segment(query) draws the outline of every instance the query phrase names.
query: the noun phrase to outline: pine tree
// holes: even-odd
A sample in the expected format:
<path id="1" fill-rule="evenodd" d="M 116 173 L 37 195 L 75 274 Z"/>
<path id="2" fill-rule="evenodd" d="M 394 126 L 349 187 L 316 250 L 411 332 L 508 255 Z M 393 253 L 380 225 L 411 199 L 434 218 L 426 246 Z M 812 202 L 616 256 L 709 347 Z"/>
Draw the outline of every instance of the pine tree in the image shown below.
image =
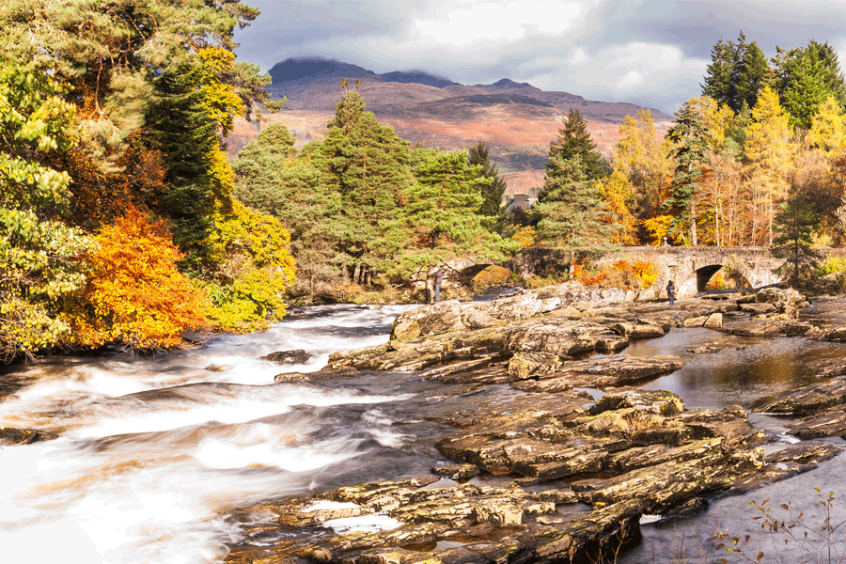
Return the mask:
<path id="1" fill-rule="evenodd" d="M 774 61 L 778 79 L 777 86 L 782 106 L 791 115 L 791 124 L 803 128 L 809 128 L 817 108 L 831 95 L 842 106 L 846 105 L 846 82 L 840 70 L 836 54 L 827 43 L 823 44 L 813 40 L 806 46 L 792 49 L 788 51 L 778 48 L 778 53 Z"/>
<path id="2" fill-rule="evenodd" d="M 324 189 L 336 192 L 340 198 L 342 216 L 338 218 L 341 234 L 340 252 L 345 255 L 353 272 L 361 272 L 361 267 L 371 271 L 381 269 L 392 260 L 392 254 L 402 243 L 395 241 L 389 244 L 385 239 L 387 226 L 395 224 L 412 181 L 409 163 L 409 144 L 397 136 L 392 127 L 379 124 L 373 114 L 367 111 L 362 97 L 356 92 L 346 92 L 338 105 L 327 136 L 313 156 L 315 164 L 324 174 Z"/>
<path id="3" fill-rule="evenodd" d="M 736 100 L 735 77 L 737 73 L 738 62 L 736 49 L 732 41 L 725 41 L 721 38 L 711 49 L 711 62 L 707 67 L 704 83 L 701 87 L 703 95 L 714 99 L 723 104 L 733 107 Z"/>
<path id="4" fill-rule="evenodd" d="M 676 228 L 681 222 L 686 222 L 690 232 L 690 244 L 696 246 L 698 242 L 697 221 L 698 221 L 696 204 L 698 197 L 698 188 L 704 172 L 704 165 L 708 157 L 709 143 L 709 136 L 703 124 L 701 113 L 697 110 L 695 99 L 684 103 L 676 115 L 675 125 L 668 132 L 668 139 L 675 145 L 669 154 L 676 164 L 675 175 L 672 181 L 670 196 L 664 203 L 665 208 L 678 211 L 671 227 Z"/>
<path id="5" fill-rule="evenodd" d="M 507 224 L 507 218 L 502 203 L 507 186 L 505 180 L 500 176 L 498 166 L 490 161 L 489 154 L 490 147 L 481 141 L 470 147 L 468 154 L 468 165 L 473 166 L 481 166 L 480 175 L 491 180 L 489 184 L 482 185 L 482 203 L 478 210 L 478 214 L 492 219 L 485 222 L 490 231 L 500 233 Z"/>
<path id="6" fill-rule="evenodd" d="M 610 173 L 610 169 L 606 161 L 598 151 L 580 111 L 576 109 L 570 109 L 567 117 L 562 119 L 563 127 L 559 129 L 557 140 L 550 143 L 549 155 L 550 163 L 546 166 L 549 170 L 552 166 L 552 158 L 557 157 L 563 160 L 568 160 L 577 156 L 581 159 L 581 167 L 589 179 L 594 180 Z"/>
<path id="7" fill-rule="evenodd" d="M 819 218 L 813 211 L 813 207 L 806 194 L 794 186 L 787 200 L 782 205 L 779 213 L 775 219 L 775 228 L 777 235 L 770 250 L 775 257 L 787 259 L 784 265 L 775 270 L 784 277 L 791 286 L 797 286 L 803 282 L 803 273 L 807 279 L 809 274 L 816 271 L 820 256 L 819 252 L 812 248 L 813 241 L 812 232 L 819 222 Z"/>
<path id="8" fill-rule="evenodd" d="M 203 92 L 195 88 L 199 72 L 197 68 L 185 67 L 160 75 L 154 82 L 160 99 L 151 109 L 147 118 L 151 135 L 164 156 L 164 164 L 168 169 L 166 193 L 153 195 L 149 203 L 157 212 L 171 220 L 173 227 L 174 241 L 187 256 L 188 265 L 196 266 L 210 254 L 209 238 L 214 226 L 212 215 L 212 179 L 209 172 L 211 166 L 208 155 L 217 144 L 217 125 L 205 105 Z"/>
<path id="9" fill-rule="evenodd" d="M 760 92 L 772 81 L 772 72 L 765 54 L 754 40 L 751 44 L 745 45 L 743 51 L 739 55 L 739 59 L 735 75 L 733 79 L 735 86 L 735 94 L 733 103 L 728 106 L 735 112 L 741 112 L 744 107 L 753 108 L 757 102 Z"/>
<path id="10" fill-rule="evenodd" d="M 553 166 L 547 170 L 544 188 L 539 195 L 539 200 L 530 213 L 533 221 L 537 223 L 537 235 L 543 240 L 568 252 L 572 263 L 578 254 L 608 249 L 612 247 L 610 240 L 614 232 L 620 228 L 601 220 L 608 212 L 607 206 L 603 203 L 601 193 L 595 182 L 589 179 L 582 167 L 581 158 L 577 156 L 566 160 L 554 155 L 549 163 Z"/>

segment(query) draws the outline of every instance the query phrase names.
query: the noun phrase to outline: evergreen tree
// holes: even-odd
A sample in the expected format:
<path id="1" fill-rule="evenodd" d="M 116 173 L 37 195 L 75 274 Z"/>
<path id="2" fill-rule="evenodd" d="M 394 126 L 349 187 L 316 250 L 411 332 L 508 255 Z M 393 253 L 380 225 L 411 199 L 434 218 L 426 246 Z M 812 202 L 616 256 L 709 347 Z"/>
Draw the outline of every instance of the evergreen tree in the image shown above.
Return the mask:
<path id="1" fill-rule="evenodd" d="M 793 186 L 787 201 L 781 204 L 781 209 L 775 220 L 775 229 L 777 233 L 771 251 L 774 256 L 787 259 L 784 264 L 775 271 L 784 277 L 791 286 L 797 286 L 803 282 L 803 273 L 807 277 L 816 270 L 820 256 L 819 252 L 812 248 L 813 241 L 812 232 L 819 222 L 819 218 L 813 211 L 813 206 L 805 193 Z"/>
<path id="2" fill-rule="evenodd" d="M 760 94 L 772 79 L 772 71 L 763 51 L 754 40 L 751 44 L 744 44 L 744 48 L 739 55 L 738 65 L 733 79 L 735 86 L 734 104 L 728 106 L 736 113 L 742 112 L 745 107 L 754 108 Z"/>
<path id="3" fill-rule="evenodd" d="M 834 97 L 841 106 L 846 105 L 846 82 L 840 70 L 836 54 L 830 46 L 813 40 L 806 46 L 792 49 L 788 51 L 778 48 L 777 56 L 773 60 L 778 78 L 777 87 L 781 103 L 791 117 L 791 124 L 803 128 L 811 127 L 812 119 L 818 108 L 828 97 Z"/>
<path id="4" fill-rule="evenodd" d="M 502 205 L 503 197 L 507 187 L 505 180 L 499 174 L 498 166 L 490 161 L 489 154 L 489 148 L 483 141 L 479 141 L 470 148 L 468 154 L 468 165 L 473 166 L 481 166 L 480 175 L 492 181 L 481 186 L 483 201 L 478 211 L 479 215 L 492 218 L 485 222 L 488 229 L 499 234 L 507 224 L 507 216 Z"/>
<path id="5" fill-rule="evenodd" d="M 214 224 L 211 214 L 213 197 L 209 155 L 218 142 L 217 125 L 204 103 L 203 92 L 195 88 L 199 69 L 185 67 L 160 75 L 154 82 L 160 100 L 151 108 L 147 118 L 151 134 L 158 148 L 164 155 L 164 163 L 168 170 L 166 192 L 154 195 L 149 203 L 157 212 L 171 220 L 174 237 L 174 241 L 187 256 L 188 263 L 196 266 L 210 253 L 209 240 Z"/>
<path id="6" fill-rule="evenodd" d="M 570 109 L 567 117 L 562 119 L 563 127 L 559 129 L 557 140 L 550 143 L 548 169 L 554 168 L 552 158 L 557 157 L 563 160 L 568 160 L 577 156 L 581 159 L 581 168 L 591 181 L 610 173 L 609 165 L 598 151 L 587 128 L 587 124 L 578 109 Z"/>
<path id="7" fill-rule="evenodd" d="M 537 225 L 537 234 L 539 238 L 568 252 L 572 263 L 577 254 L 611 248 L 610 240 L 615 230 L 620 228 L 601 220 L 608 211 L 596 182 L 589 179 L 582 166 L 581 157 L 577 156 L 566 160 L 553 155 L 546 177 L 544 188 L 539 195 L 539 202 L 531 209 L 531 217 Z"/>
<path id="8" fill-rule="evenodd" d="M 735 106 L 736 95 L 735 84 L 736 68 L 738 64 L 736 50 L 732 41 L 725 41 L 721 38 L 711 49 L 711 62 L 707 67 L 706 74 L 702 87 L 702 94 L 730 107 Z"/>
<path id="9" fill-rule="evenodd" d="M 362 97 L 357 92 L 346 92 L 337 106 L 336 115 L 330 123 L 329 133 L 313 156 L 316 166 L 324 172 L 324 188 L 339 194 L 342 207 L 339 228 L 342 235 L 339 251 L 348 257 L 347 261 L 354 271 L 380 269 L 391 260 L 391 252 L 399 243 L 388 244 L 385 240 L 387 226 L 395 223 L 406 199 L 406 192 L 412 181 L 409 163 L 409 144 L 397 136 L 392 127 L 379 124 L 372 113 L 366 111 Z"/>
<path id="10" fill-rule="evenodd" d="M 483 216 L 476 213 L 483 202 L 481 193 L 493 180 L 483 175 L 481 165 L 468 165 L 468 152 L 442 152 L 431 149 L 416 151 L 414 173 L 416 180 L 409 189 L 408 200 L 399 223 L 410 237 L 401 248 L 397 249 L 396 265 L 393 269 L 396 274 L 407 276 L 428 264 L 449 259 L 456 256 L 478 260 L 504 260 L 509 252 L 516 251 L 519 246 L 510 241 L 504 241 L 498 234 L 489 232 L 482 224 Z"/>
<path id="11" fill-rule="evenodd" d="M 664 202 L 665 208 L 678 212 L 671 225 L 676 229 L 680 223 L 686 221 L 690 234 L 690 243 L 694 246 L 698 244 L 697 220 L 697 211 L 696 206 L 698 185 L 701 181 L 708 154 L 709 138 L 702 121 L 702 117 L 692 100 L 684 103 L 676 114 L 677 118 L 668 133 L 668 138 L 675 146 L 670 152 L 671 158 L 676 162 L 675 175 L 672 181 L 670 197 Z"/>

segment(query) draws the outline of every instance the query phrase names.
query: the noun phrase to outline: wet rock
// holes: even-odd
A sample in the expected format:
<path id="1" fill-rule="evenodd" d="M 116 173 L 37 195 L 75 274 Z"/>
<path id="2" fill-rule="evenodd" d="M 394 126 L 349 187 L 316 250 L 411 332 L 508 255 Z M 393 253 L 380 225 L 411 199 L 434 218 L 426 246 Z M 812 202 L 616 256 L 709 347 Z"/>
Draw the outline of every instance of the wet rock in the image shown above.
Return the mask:
<path id="1" fill-rule="evenodd" d="M 790 320 L 783 320 L 759 318 L 743 320 L 722 329 L 722 331 L 735 335 L 760 337 L 769 336 L 797 336 L 809 334 L 809 336 L 815 332 L 816 328 L 809 323 Z"/>
<path id="2" fill-rule="evenodd" d="M 839 436 L 842 437 L 846 436 L 846 411 L 841 404 L 833 407 L 821 412 L 803 419 L 797 423 L 789 424 L 788 427 L 794 435 L 803 440 L 825 437 Z"/>
<path id="3" fill-rule="evenodd" d="M 52 440 L 58 438 L 57 434 L 44 431 L 26 429 L 6 428 L 0 428 L 0 445 L 26 445 L 38 442 Z"/>
<path id="4" fill-rule="evenodd" d="M 304 364 L 312 358 L 312 355 L 303 350 L 299 349 L 297 350 L 281 351 L 275 352 L 259 358 L 259 360 L 263 360 L 283 364 Z"/>
<path id="5" fill-rule="evenodd" d="M 702 327 L 708 318 L 704 316 L 700 316 L 696 317 L 691 317 L 683 321 L 683 326 L 686 328 Z"/>
<path id="6" fill-rule="evenodd" d="M 840 376 L 846 376 L 846 358 L 838 358 L 834 359 L 825 359 L 809 362 L 807 365 L 814 373 L 816 377 L 825 378 Z"/>
<path id="7" fill-rule="evenodd" d="M 766 456 L 764 460 L 766 465 L 763 472 L 744 476 L 735 482 L 735 488 L 739 493 L 767 485 L 776 481 L 782 480 L 817 468 L 819 463 L 829 459 L 841 453 L 844 449 L 840 446 L 832 445 L 811 444 L 790 446 L 785 449 Z"/>
<path id="8" fill-rule="evenodd" d="M 789 413 L 799 415 L 804 415 L 820 411 L 846 403 L 846 378 L 840 377 L 826 382 L 822 382 L 782 393 L 773 401 L 756 410 L 763 413 Z"/>
<path id="9" fill-rule="evenodd" d="M 694 354 L 701 354 L 716 353 L 721 351 L 723 347 L 716 346 L 712 346 L 704 345 L 706 346 L 701 346 L 687 349 L 688 352 Z"/>
<path id="10" fill-rule="evenodd" d="M 274 382 L 309 381 L 311 378 L 308 374 L 298 373 L 282 373 L 274 376 Z"/>
<path id="11" fill-rule="evenodd" d="M 667 416 L 682 412 L 684 408 L 684 402 L 677 394 L 660 390 L 626 390 L 607 394 L 600 398 L 590 410 L 591 414 L 595 415 L 614 410 L 627 409 L 638 409 L 643 411 L 647 410 L 656 413 Z"/>
<path id="12" fill-rule="evenodd" d="M 665 520 L 687 519 L 697 517 L 706 511 L 710 505 L 706 498 L 693 498 L 678 506 L 672 508 L 663 514 Z"/>
<path id="13" fill-rule="evenodd" d="M 828 327 L 818 330 L 809 335 L 809 338 L 815 340 L 840 343 L 846 343 L 846 325 L 835 325 L 837 326 Z"/>
<path id="14" fill-rule="evenodd" d="M 706 328 L 714 329 L 723 328 L 723 313 L 713 313 L 707 318 L 703 326 Z"/>
<path id="15" fill-rule="evenodd" d="M 494 327 L 434 336 L 412 342 L 393 341 L 376 347 L 330 355 L 328 368 L 333 369 L 350 366 L 360 369 L 381 370 L 418 370 L 440 364 L 472 360 L 488 356 L 507 358 L 520 351 L 535 351 L 555 354 L 561 356 L 595 351 L 613 352 L 623 349 L 630 341 L 613 332 L 606 323 L 587 320 L 574 320 L 545 318 L 540 320 L 528 319 Z"/>
<path id="16" fill-rule="evenodd" d="M 633 357 L 629 356 L 593 359 L 582 361 L 559 361 L 555 358 L 549 360 L 544 364 L 543 358 L 536 353 L 518 354 L 509 361 L 509 374 L 514 364 L 514 373 L 521 381 L 512 383 L 513 387 L 524 391 L 537 392 L 559 392 L 575 387 L 585 387 L 605 389 L 611 386 L 619 386 L 672 373 L 685 365 L 679 357 Z"/>
<path id="17" fill-rule="evenodd" d="M 778 308 L 774 305 L 770 303 L 760 303 L 755 302 L 751 303 L 741 304 L 739 306 L 740 311 L 752 314 L 758 315 L 771 313 L 777 311 Z"/>
<path id="18" fill-rule="evenodd" d="M 455 465 L 435 467 L 432 468 L 432 472 L 437 475 L 457 481 L 462 481 L 467 480 L 481 473 L 481 471 L 477 466 L 469 464 L 458 464 L 460 465 Z"/>

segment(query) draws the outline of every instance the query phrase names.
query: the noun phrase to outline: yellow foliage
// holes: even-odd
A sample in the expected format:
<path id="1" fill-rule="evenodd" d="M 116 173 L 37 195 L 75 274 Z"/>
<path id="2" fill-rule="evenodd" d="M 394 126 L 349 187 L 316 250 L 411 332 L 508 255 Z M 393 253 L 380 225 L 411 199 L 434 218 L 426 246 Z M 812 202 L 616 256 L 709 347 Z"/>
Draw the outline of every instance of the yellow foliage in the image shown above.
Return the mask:
<path id="1" fill-rule="evenodd" d="M 665 236 L 667 236 L 669 229 L 674 217 L 670 215 L 663 215 L 652 218 L 641 220 L 641 223 L 649 233 L 653 246 L 658 246 L 662 244 Z"/>
<path id="2" fill-rule="evenodd" d="M 838 154 L 846 150 L 846 123 L 844 123 L 844 114 L 840 106 L 834 97 L 830 96 L 820 107 L 812 119 L 812 125 L 807 136 L 807 140 L 812 147 L 817 147 L 825 151 L 827 155 Z"/>
<path id="3" fill-rule="evenodd" d="M 528 248 L 534 246 L 536 243 L 536 232 L 534 226 L 527 226 L 519 228 L 511 237 L 510 240 L 518 243 L 521 248 Z"/>
<path id="4" fill-rule="evenodd" d="M 219 329 L 230 331 L 251 331 L 266 328 L 270 322 L 281 319 L 285 313 L 284 293 L 295 281 L 295 262 L 289 251 L 290 235 L 276 218 L 249 209 L 237 200 L 231 199 L 227 211 L 219 210 L 214 214 L 216 230 L 211 238 L 217 261 L 221 265 L 216 281 L 204 283 L 212 301 L 208 314 Z"/>
<path id="5" fill-rule="evenodd" d="M 611 242 L 625 245 L 632 245 L 636 244 L 635 235 L 637 221 L 630 209 L 629 205 L 634 199 L 631 185 L 626 177 L 618 171 L 614 171 L 610 177 L 597 180 L 597 186 L 611 213 L 607 219 L 608 223 L 620 225 L 621 229 L 613 233 L 611 237 Z"/>
<path id="6" fill-rule="evenodd" d="M 213 117 L 221 126 L 224 136 L 233 130 L 234 118 L 244 115 L 245 109 L 244 103 L 231 86 L 220 79 L 231 72 L 235 59 L 234 53 L 220 47 L 207 47 L 199 50 L 198 55 L 203 64 L 202 83 L 202 89 L 205 94 L 204 99 L 204 104 L 211 113 Z"/>

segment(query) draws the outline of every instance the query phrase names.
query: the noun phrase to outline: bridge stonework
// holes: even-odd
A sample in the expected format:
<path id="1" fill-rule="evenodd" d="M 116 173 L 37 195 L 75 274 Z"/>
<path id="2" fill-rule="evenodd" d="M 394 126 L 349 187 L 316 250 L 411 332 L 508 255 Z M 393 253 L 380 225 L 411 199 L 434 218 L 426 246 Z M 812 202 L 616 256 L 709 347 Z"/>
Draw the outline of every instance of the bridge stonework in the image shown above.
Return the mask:
<path id="1" fill-rule="evenodd" d="M 601 264 L 612 264 L 619 260 L 625 260 L 630 263 L 641 260 L 654 264 L 658 270 L 657 282 L 642 292 L 643 298 L 666 297 L 666 285 L 669 280 L 673 280 L 678 298 L 690 297 L 704 290 L 711 277 L 722 268 L 727 265 L 739 272 L 753 288 L 779 283 L 781 279 L 774 271 L 786 261 L 773 257 L 767 247 L 684 247 L 662 246 L 656 247 L 646 246 L 644 247 L 627 247 L 621 250 L 604 254 L 596 263 Z"/>

